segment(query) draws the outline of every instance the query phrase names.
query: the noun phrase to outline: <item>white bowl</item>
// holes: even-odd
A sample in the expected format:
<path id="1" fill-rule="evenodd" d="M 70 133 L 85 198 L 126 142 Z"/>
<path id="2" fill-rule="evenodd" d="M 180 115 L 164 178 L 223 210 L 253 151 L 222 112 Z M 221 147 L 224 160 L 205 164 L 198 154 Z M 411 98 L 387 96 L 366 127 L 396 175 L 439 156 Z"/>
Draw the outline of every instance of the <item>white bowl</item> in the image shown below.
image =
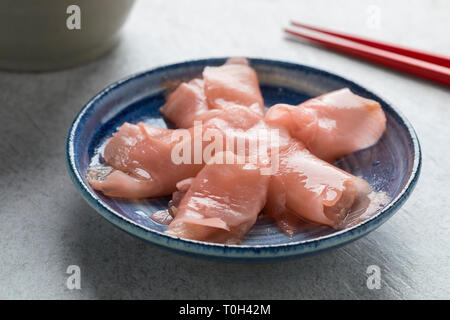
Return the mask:
<path id="1" fill-rule="evenodd" d="M 0 5 L 0 69 L 23 71 L 42 71 L 70 67 L 96 58 L 105 53 L 115 45 L 119 38 L 119 31 L 126 20 L 135 0 L 42 0 L 38 1 L 22 0 L 1 0 Z M 80 10 L 80 28 L 69 29 L 66 22 L 69 18 L 69 25 L 74 26 L 70 22 L 76 22 L 75 11 L 67 9 L 72 5 L 76 5 Z"/>

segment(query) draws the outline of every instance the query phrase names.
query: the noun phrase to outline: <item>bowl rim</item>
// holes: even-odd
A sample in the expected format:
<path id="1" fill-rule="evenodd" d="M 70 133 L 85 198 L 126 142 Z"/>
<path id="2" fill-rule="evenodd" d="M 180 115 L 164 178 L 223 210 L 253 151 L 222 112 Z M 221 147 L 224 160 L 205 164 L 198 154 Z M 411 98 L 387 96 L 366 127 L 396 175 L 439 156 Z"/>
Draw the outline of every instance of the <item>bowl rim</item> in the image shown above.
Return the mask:
<path id="1" fill-rule="evenodd" d="M 138 224 L 130 219 L 123 216 L 111 209 L 84 183 L 75 163 L 74 142 L 77 131 L 81 122 L 86 119 L 89 110 L 95 107 L 100 100 L 111 91 L 133 80 L 187 65 L 210 65 L 223 63 L 228 57 L 219 57 L 185 61 L 158 67 L 145 71 L 133 74 L 111 84 L 90 99 L 79 112 L 72 123 L 66 141 L 66 163 L 71 179 L 85 200 L 99 213 L 111 223 L 117 227 L 136 237 L 154 244 L 183 253 L 219 258 L 245 259 L 278 258 L 298 256 L 309 254 L 339 246 L 352 241 L 374 230 L 393 215 L 407 199 L 414 188 L 419 177 L 422 163 L 421 147 L 414 129 L 405 116 L 396 108 L 373 92 L 350 80 L 330 72 L 305 65 L 285 61 L 248 57 L 251 64 L 270 65 L 293 69 L 302 69 L 322 76 L 329 77 L 348 84 L 377 97 L 381 103 L 387 105 L 393 112 L 396 121 L 405 128 L 409 136 L 413 152 L 413 164 L 408 180 L 395 198 L 390 201 L 378 214 L 352 227 L 338 231 L 334 233 L 316 238 L 280 244 L 250 245 L 241 244 L 237 245 L 220 244 L 180 238 L 163 233 Z"/>

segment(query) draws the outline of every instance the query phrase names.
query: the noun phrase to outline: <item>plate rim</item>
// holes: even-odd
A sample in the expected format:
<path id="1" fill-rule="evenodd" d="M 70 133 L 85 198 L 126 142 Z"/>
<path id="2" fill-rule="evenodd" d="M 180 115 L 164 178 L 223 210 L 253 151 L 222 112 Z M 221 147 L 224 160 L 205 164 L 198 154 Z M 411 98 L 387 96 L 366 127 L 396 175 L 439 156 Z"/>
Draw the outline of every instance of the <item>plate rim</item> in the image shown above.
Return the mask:
<path id="1" fill-rule="evenodd" d="M 77 114 L 70 127 L 66 142 L 66 163 L 71 179 L 83 197 L 94 209 L 115 226 L 138 238 L 175 251 L 214 258 L 251 259 L 282 258 L 305 255 L 333 248 L 350 242 L 374 230 L 387 220 L 397 211 L 410 195 L 414 188 L 420 175 L 422 160 L 421 147 L 415 131 L 408 119 L 395 107 L 389 102 L 374 92 L 348 79 L 331 72 L 298 63 L 269 59 L 248 57 L 250 63 L 278 66 L 306 70 L 350 84 L 377 97 L 380 101 L 389 106 L 392 110 L 397 122 L 406 129 L 409 136 L 413 152 L 413 164 L 408 180 L 398 195 L 377 214 L 365 221 L 347 229 L 341 230 L 332 234 L 310 239 L 297 241 L 290 243 L 258 245 L 228 245 L 178 238 L 140 225 L 108 208 L 88 187 L 82 180 L 81 175 L 75 166 L 74 140 L 79 124 L 85 117 L 87 112 L 109 92 L 133 80 L 166 70 L 194 64 L 207 65 L 223 63 L 229 57 L 221 57 L 190 60 L 161 66 L 133 74 L 109 85 L 91 98 Z"/>

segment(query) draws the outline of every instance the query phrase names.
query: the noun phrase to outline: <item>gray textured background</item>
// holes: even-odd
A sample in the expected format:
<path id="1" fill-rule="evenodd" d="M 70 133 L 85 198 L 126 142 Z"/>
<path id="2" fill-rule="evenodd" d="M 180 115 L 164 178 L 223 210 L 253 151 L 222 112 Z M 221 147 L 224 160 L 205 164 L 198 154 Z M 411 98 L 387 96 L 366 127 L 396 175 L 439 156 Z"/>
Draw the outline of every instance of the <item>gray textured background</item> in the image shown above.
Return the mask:
<path id="1" fill-rule="evenodd" d="M 66 299 L 117 298 L 364 298 L 372 299 L 450 298 L 450 207 L 449 202 L 450 158 L 450 89 L 436 85 L 306 44 L 286 41 L 280 29 L 291 18 L 344 31 L 450 55 L 450 1 L 278 1 L 262 0 L 240 1 L 156 1 L 140 0 L 123 31 L 123 40 L 113 52 L 92 63 L 65 71 L 37 74 L 0 73 L 0 298 L 62 298 Z M 360 83 L 376 92 L 401 109 L 415 127 L 423 149 L 423 173 L 412 196 L 400 211 L 384 225 L 364 238 L 342 248 L 305 259 L 262 265 L 237 265 L 199 260 L 170 253 L 136 239 L 115 228 L 88 206 L 75 189 L 66 173 L 64 147 L 66 135 L 72 120 L 87 100 L 108 84 L 128 75 L 160 65 L 196 58 L 228 55 L 247 55 L 298 62 L 331 71 Z M 66 267 L 72 264 L 80 265 L 82 274 L 81 290 L 70 291 L 66 287 Z M 382 288 L 370 291 L 366 286 L 366 267 L 378 264 L 382 273 Z M 373 12 L 380 9 L 379 29 L 372 22 Z"/>

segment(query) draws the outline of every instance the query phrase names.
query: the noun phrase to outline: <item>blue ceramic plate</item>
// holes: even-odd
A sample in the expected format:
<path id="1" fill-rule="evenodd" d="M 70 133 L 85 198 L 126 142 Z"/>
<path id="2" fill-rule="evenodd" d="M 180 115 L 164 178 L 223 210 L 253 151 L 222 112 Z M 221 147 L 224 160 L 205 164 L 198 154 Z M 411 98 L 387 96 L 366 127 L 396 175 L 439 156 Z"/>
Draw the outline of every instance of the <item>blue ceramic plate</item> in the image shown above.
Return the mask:
<path id="1" fill-rule="evenodd" d="M 337 165 L 349 172 L 362 177 L 370 183 L 374 190 L 386 192 L 390 201 L 370 219 L 349 229 L 338 231 L 325 227 L 316 227 L 302 231 L 291 238 L 284 235 L 269 221 L 258 221 L 240 245 L 222 245 L 181 239 L 164 234 L 167 226 L 156 223 L 150 217 L 155 211 L 167 208 L 169 197 L 135 201 L 110 198 L 93 190 L 87 183 L 86 176 L 90 160 L 98 149 L 120 124 L 126 121 L 134 123 L 141 121 L 157 126 L 168 127 L 158 110 L 165 100 L 164 94 L 167 83 L 175 83 L 199 76 L 204 66 L 224 64 L 225 58 L 184 62 L 159 68 L 135 75 L 111 85 L 94 97 L 79 113 L 70 129 L 67 141 L 67 157 L 69 172 L 75 184 L 89 204 L 111 223 L 132 235 L 163 247 L 187 254 L 231 260 L 250 261 L 303 256 L 315 253 L 345 244 L 366 234 L 378 227 L 395 213 L 409 196 L 418 178 L 421 164 L 420 146 L 414 130 L 409 123 L 395 108 L 373 93 L 350 81 L 330 73 L 302 65 L 261 59 L 250 59 L 251 65 L 257 70 L 266 106 L 281 103 L 297 104 L 312 97 L 334 90 L 347 87 L 357 94 L 380 102 L 387 116 L 387 129 L 381 140 L 373 147 L 360 151 L 338 161 Z"/>

